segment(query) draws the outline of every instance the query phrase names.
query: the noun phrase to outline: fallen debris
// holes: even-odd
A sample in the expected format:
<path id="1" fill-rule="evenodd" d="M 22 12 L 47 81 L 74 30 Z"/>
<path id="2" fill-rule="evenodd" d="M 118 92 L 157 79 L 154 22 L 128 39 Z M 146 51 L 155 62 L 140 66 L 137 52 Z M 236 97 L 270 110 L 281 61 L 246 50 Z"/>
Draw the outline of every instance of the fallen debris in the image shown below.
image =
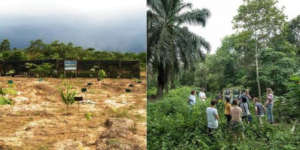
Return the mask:
<path id="1" fill-rule="evenodd" d="M 107 128 L 107 130 L 103 132 L 95 142 L 96 146 L 96 150 L 116 150 L 120 149 L 125 150 L 140 150 L 143 148 L 140 146 L 140 142 L 138 138 L 134 136 L 134 133 L 136 129 L 135 124 L 133 120 L 127 119 L 111 118 L 106 120 L 105 125 Z"/>

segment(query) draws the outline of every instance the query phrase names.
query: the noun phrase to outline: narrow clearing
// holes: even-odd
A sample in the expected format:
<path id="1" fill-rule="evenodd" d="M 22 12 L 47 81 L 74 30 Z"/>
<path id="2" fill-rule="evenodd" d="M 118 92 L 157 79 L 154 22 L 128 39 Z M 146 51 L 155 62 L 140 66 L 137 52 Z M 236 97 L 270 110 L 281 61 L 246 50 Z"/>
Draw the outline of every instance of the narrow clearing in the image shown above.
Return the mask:
<path id="1" fill-rule="evenodd" d="M 42 82 L 35 78 L 22 78 L 0 77 L 0 86 L 10 91 L 7 97 L 13 100 L 14 105 L 0 105 L 0 149 L 8 149 L 17 150 L 28 149 L 59 150 L 85 150 L 128 149 L 146 149 L 146 85 L 145 77 L 142 78 L 142 83 L 137 83 L 135 79 L 104 79 L 101 84 L 94 79 L 83 78 L 67 79 L 45 78 Z M 63 83 L 69 81 L 74 89 L 78 92 L 76 96 L 83 96 L 84 101 L 79 104 L 76 101 L 69 109 L 70 114 L 66 115 L 66 107 L 60 97 L 60 89 L 63 88 Z M 82 93 L 80 90 L 86 86 L 88 92 Z M 8 85 L 8 80 L 13 80 L 13 85 Z M 126 92 L 127 87 L 132 92 Z M 93 85 L 87 86 L 88 83 Z"/>

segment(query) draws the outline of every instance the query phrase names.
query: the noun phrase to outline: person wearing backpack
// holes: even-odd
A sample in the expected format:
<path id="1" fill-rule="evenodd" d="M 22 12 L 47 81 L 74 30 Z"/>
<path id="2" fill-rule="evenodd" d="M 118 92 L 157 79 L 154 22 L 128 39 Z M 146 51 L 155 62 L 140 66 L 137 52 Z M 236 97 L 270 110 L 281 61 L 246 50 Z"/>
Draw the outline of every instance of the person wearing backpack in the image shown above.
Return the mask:
<path id="1" fill-rule="evenodd" d="M 262 125 L 262 117 L 264 117 L 265 110 L 264 106 L 260 103 L 260 100 L 256 97 L 253 99 L 255 103 L 255 107 L 256 115 L 258 119 L 260 124 Z"/>
<path id="2" fill-rule="evenodd" d="M 252 98 L 250 94 L 249 89 L 246 89 L 245 94 L 247 96 L 248 100 L 248 105 L 249 103 L 249 102 Z"/>
<path id="3" fill-rule="evenodd" d="M 266 91 L 267 91 L 267 95 L 266 97 L 267 99 L 265 105 L 267 109 L 267 115 L 268 121 L 272 124 L 274 123 L 273 112 L 272 113 L 273 109 L 273 107 L 274 99 L 273 101 L 274 97 L 273 92 L 271 88 L 267 88 Z"/>
<path id="4" fill-rule="evenodd" d="M 249 123 L 253 120 L 252 119 L 249 109 L 249 106 L 247 102 L 247 98 L 246 97 L 242 97 L 242 102 L 240 103 L 240 107 L 242 110 L 242 120 L 247 121 L 245 122 Z"/>

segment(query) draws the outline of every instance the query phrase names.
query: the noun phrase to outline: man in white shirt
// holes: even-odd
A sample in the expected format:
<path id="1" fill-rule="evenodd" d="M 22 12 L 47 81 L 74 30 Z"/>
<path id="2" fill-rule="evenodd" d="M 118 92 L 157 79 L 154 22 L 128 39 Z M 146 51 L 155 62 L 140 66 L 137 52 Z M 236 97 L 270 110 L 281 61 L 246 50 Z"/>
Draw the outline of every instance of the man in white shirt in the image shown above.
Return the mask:
<path id="1" fill-rule="evenodd" d="M 206 95 L 204 91 L 206 90 L 202 89 L 201 90 L 199 93 L 199 98 L 201 101 L 205 101 L 206 99 Z"/>
<path id="2" fill-rule="evenodd" d="M 191 95 L 189 96 L 188 103 L 191 105 L 195 105 L 196 104 L 196 100 L 195 91 L 191 91 Z"/>
<path id="3" fill-rule="evenodd" d="M 219 118 L 217 110 L 215 107 L 216 103 L 216 101 L 211 101 L 211 106 L 206 109 L 207 119 L 208 125 L 207 123 L 209 134 L 209 136 L 213 134 L 211 134 L 212 132 L 212 131 L 218 128 L 218 122 Z"/>

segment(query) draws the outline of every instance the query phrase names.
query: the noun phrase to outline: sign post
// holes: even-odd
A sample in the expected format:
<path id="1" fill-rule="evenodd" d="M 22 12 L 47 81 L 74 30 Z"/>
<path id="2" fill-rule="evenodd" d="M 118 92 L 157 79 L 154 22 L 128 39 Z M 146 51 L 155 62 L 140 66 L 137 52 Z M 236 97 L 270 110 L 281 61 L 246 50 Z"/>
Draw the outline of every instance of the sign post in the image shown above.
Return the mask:
<path id="1" fill-rule="evenodd" d="M 65 60 L 64 63 L 64 70 L 65 72 L 68 71 L 72 71 L 70 72 L 74 71 L 77 72 L 77 61 L 75 60 Z M 77 77 L 77 74 L 76 75 Z"/>

